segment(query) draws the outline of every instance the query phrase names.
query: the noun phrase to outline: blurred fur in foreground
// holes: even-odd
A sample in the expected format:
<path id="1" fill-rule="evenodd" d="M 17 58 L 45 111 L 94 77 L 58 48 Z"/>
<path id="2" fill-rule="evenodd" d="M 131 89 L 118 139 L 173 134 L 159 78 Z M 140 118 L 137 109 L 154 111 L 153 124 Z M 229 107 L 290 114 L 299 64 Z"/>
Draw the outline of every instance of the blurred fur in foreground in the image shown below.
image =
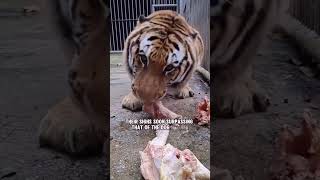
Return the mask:
<path id="1" fill-rule="evenodd" d="M 46 0 L 43 5 L 44 11 L 44 21 L 47 22 L 52 34 L 54 34 L 61 43 L 61 50 L 65 55 L 69 69 L 66 75 L 70 91 L 70 95 L 49 110 L 47 115 L 42 119 L 39 130 L 40 146 L 48 146 L 55 149 L 67 152 L 74 155 L 81 155 L 96 154 L 102 151 L 107 129 L 106 112 L 108 106 L 107 95 L 109 94 L 107 84 L 107 74 L 109 62 L 109 44 L 108 46 L 109 39 L 107 30 L 110 23 L 107 3 L 100 0 Z"/>

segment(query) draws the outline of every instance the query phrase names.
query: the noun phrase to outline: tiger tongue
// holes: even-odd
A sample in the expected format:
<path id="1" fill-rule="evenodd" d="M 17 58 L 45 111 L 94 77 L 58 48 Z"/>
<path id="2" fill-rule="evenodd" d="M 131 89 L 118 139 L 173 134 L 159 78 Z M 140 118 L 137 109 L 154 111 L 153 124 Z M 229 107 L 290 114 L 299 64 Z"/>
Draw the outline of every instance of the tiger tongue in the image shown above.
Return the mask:
<path id="1" fill-rule="evenodd" d="M 150 114 L 153 118 L 158 119 L 174 119 L 181 118 L 182 116 L 175 113 L 171 111 L 164 106 L 163 105 L 161 101 L 156 101 L 158 102 L 146 103 L 144 104 L 143 109 L 146 112 Z"/>

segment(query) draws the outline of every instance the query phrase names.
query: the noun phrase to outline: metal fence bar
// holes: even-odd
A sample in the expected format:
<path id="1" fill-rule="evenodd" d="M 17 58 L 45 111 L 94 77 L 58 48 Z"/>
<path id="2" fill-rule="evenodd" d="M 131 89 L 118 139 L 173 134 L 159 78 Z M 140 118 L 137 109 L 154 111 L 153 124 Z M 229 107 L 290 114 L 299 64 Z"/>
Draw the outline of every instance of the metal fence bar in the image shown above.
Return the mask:
<path id="1" fill-rule="evenodd" d="M 155 10 L 155 11 L 164 9 L 168 9 L 178 11 L 178 6 L 179 0 L 110 0 L 111 9 L 111 23 L 112 21 L 111 28 L 111 36 L 110 40 L 111 52 L 118 52 L 123 50 L 124 42 L 128 35 L 133 30 L 140 15 L 144 15 L 147 16 Z"/>
<path id="2" fill-rule="evenodd" d="M 290 1 L 289 12 L 290 14 L 303 24 L 310 29 L 314 31 L 318 34 L 320 34 L 320 1 L 318 0 L 292 0 Z"/>
<path id="3" fill-rule="evenodd" d="M 115 37 L 113 36 L 111 36 L 111 40 L 110 47 L 115 47 Z M 114 9 L 112 7 L 110 12 L 111 17 L 113 17 L 113 16 L 114 12 L 113 14 Z M 113 22 L 110 23 L 112 23 L 111 27 L 111 31 L 114 32 L 115 30 L 113 24 Z M 112 0 L 110 3 L 111 8 L 112 6 L 113 7 L 114 2 Z"/>

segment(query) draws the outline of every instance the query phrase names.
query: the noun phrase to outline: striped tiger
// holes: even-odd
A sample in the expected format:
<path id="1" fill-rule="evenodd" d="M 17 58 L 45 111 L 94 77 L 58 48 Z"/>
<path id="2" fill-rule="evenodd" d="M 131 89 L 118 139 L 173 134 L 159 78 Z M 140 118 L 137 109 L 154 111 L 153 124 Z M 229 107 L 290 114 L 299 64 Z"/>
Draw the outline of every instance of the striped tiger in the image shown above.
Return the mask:
<path id="1" fill-rule="evenodd" d="M 75 100 L 84 105 L 89 106 L 94 102 L 88 102 L 88 99 L 85 97 L 88 83 L 94 79 L 93 77 L 98 77 L 105 72 L 105 61 L 101 62 L 99 59 L 106 58 L 106 54 L 108 47 L 108 24 L 109 9 L 106 0 L 46 0 L 46 7 L 48 8 L 48 12 L 46 19 L 50 18 L 51 29 L 60 39 L 60 44 L 68 62 L 69 67 L 68 76 L 68 81 L 71 92 Z M 102 113 L 106 109 L 101 109 Z"/>
<path id="2" fill-rule="evenodd" d="M 204 55 L 204 47 L 202 39 L 198 31 L 186 22 L 185 18 L 180 15 L 176 12 L 168 10 L 161 10 L 153 13 L 146 17 L 140 16 L 134 29 L 126 39 L 123 52 L 124 63 L 127 68 L 129 76 L 132 81 L 131 87 L 132 91 L 122 100 L 122 106 L 133 111 L 141 110 L 143 103 L 152 102 L 159 100 L 165 96 L 168 88 L 174 88 L 176 97 L 181 98 L 192 97 L 194 94 L 188 83 L 193 73 L 201 63 Z"/>
<path id="3" fill-rule="evenodd" d="M 269 98 L 262 88 L 260 88 L 253 75 L 254 69 L 254 62 L 258 50 L 265 40 L 268 33 L 272 32 L 274 25 L 279 23 L 289 4 L 288 0 L 243 0 L 239 1 L 233 0 L 216 0 L 211 4 L 210 31 L 210 47 L 211 69 L 214 73 L 214 77 L 213 81 L 215 84 L 213 96 L 214 101 L 213 106 L 216 115 L 220 117 L 236 117 L 248 113 L 255 112 L 266 111 L 270 103 Z"/>
<path id="4" fill-rule="evenodd" d="M 110 24 L 109 11 L 106 0 L 44 0 L 43 9 L 44 24 L 49 25 L 49 33 L 55 36 L 60 42 L 61 50 L 65 53 L 68 64 L 68 73 L 67 80 L 70 91 L 69 96 L 50 109 L 47 115 L 42 119 L 39 130 L 39 140 L 41 146 L 49 146 L 52 148 L 62 150 L 73 154 L 80 155 L 95 154 L 101 152 L 106 135 L 107 125 L 105 119 L 105 111 L 108 107 L 107 99 L 108 95 L 106 68 L 108 64 L 109 54 L 109 45 L 108 27 Z"/>

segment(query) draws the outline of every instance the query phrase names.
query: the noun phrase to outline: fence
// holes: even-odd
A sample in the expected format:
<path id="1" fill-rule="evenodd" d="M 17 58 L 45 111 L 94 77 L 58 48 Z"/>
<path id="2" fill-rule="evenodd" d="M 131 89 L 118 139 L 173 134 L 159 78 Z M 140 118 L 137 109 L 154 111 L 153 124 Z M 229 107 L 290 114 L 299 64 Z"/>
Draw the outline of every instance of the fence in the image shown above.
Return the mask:
<path id="1" fill-rule="evenodd" d="M 129 33 L 132 31 L 136 24 L 137 20 L 140 15 L 144 15 L 146 16 L 153 12 L 153 11 L 169 9 L 171 10 L 178 11 L 178 4 L 179 0 L 110 0 L 111 12 L 111 20 L 112 24 L 111 29 L 111 37 L 110 46 L 112 52 L 122 51 L 125 40 Z"/>
<path id="2" fill-rule="evenodd" d="M 312 30 L 319 34 L 320 34 L 320 1 L 318 0 L 291 0 L 289 10 L 290 14 L 298 20 L 307 27 Z"/>

